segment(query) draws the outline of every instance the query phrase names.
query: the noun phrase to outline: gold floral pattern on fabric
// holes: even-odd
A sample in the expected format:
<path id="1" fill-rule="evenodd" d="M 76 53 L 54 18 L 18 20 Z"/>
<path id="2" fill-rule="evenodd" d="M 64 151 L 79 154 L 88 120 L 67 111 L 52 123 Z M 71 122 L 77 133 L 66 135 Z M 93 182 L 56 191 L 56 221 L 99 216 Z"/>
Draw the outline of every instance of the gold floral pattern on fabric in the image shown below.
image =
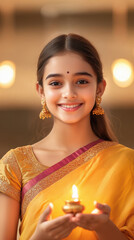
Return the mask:
<path id="1" fill-rule="evenodd" d="M 28 146 L 19 147 L 15 149 L 14 148 L 14 153 L 18 161 L 19 166 L 21 171 L 22 177 L 22 188 L 28 181 L 32 179 L 46 169 L 47 169 L 47 167 L 42 165 L 35 159 L 35 155 L 33 153 L 31 145 L 26 145 Z"/>
<path id="2" fill-rule="evenodd" d="M 25 194 L 22 204 L 22 210 L 21 208 L 22 217 L 24 216 L 26 209 L 30 201 L 40 192 L 44 189 L 55 183 L 57 181 L 62 178 L 66 175 L 80 166 L 94 157 L 102 150 L 114 145 L 117 144 L 116 142 L 104 141 L 100 143 L 99 143 L 92 147 L 88 150 L 83 153 L 75 159 L 60 169 L 59 169 L 51 174 L 44 178 L 35 185 Z"/>
<path id="3" fill-rule="evenodd" d="M 1 179 L 0 177 L 0 192 L 1 192 L 18 201 L 20 201 L 20 191 L 19 191 L 13 187 L 13 186 L 8 184 L 5 179 Z"/>
<path id="4" fill-rule="evenodd" d="M 1 192 L 13 198 L 18 201 L 20 201 L 21 183 L 21 172 L 20 170 L 15 156 L 13 150 L 8 151 L 10 152 L 5 153 L 7 154 L 0 160 L 0 192 Z"/>

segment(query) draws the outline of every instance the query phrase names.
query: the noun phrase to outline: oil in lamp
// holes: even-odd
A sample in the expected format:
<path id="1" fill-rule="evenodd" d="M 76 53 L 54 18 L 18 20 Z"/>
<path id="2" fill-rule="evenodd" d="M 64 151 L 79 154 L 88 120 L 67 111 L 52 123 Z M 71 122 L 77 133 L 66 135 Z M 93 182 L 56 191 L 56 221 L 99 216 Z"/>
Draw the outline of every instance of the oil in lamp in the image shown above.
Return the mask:
<path id="1" fill-rule="evenodd" d="M 84 206 L 80 204 L 80 201 L 78 197 L 78 191 L 76 186 L 74 184 L 72 187 L 72 200 L 67 200 L 66 199 L 65 204 L 62 209 L 63 209 L 64 213 L 73 213 L 75 215 L 77 213 L 79 213 L 83 211 L 84 210 Z"/>

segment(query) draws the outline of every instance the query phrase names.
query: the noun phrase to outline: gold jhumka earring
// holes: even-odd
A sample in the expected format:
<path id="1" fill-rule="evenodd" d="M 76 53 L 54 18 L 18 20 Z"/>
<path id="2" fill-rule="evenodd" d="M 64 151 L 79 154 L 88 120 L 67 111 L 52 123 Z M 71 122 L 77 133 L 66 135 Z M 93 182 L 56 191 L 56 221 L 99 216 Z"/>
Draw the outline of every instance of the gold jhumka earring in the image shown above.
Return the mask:
<path id="1" fill-rule="evenodd" d="M 51 118 L 51 114 L 48 109 L 46 103 L 45 98 L 42 98 L 41 103 L 43 107 L 42 106 L 42 110 L 39 115 L 39 118 L 43 120 L 46 118 Z"/>
<path id="2" fill-rule="evenodd" d="M 92 114 L 95 115 L 103 115 L 104 114 L 104 110 L 100 105 L 101 101 L 101 97 L 97 96 L 96 97 L 96 106 L 94 110 L 93 108 Z"/>

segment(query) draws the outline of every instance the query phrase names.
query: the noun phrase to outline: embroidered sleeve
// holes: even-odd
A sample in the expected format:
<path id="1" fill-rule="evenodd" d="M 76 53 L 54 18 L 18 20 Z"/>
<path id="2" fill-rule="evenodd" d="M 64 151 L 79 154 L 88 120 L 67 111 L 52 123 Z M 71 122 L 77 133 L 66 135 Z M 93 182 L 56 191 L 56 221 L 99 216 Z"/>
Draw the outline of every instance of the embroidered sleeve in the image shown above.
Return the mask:
<path id="1" fill-rule="evenodd" d="M 21 174 L 20 169 L 18 165 L 17 160 L 14 154 L 13 150 L 10 150 L 10 151 L 6 153 L 4 157 L 0 160 L 0 192 L 1 192 L 13 198 L 18 201 L 20 201 L 21 183 Z"/>

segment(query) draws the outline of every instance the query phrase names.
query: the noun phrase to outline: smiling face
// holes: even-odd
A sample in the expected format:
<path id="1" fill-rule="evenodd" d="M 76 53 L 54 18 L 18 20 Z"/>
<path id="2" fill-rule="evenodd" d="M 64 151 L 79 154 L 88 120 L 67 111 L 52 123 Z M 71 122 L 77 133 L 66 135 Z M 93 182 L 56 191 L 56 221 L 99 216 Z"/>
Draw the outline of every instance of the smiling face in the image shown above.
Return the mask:
<path id="1" fill-rule="evenodd" d="M 64 52 L 53 57 L 49 60 L 45 68 L 43 79 L 43 90 L 40 86 L 40 93 L 45 96 L 46 102 L 49 110 L 55 118 L 66 123 L 74 123 L 79 121 L 84 118 L 87 118 L 89 122 L 89 115 L 95 103 L 96 93 L 97 91 L 101 96 L 103 91 L 101 84 L 97 85 L 97 77 L 90 64 L 89 64 L 79 55 L 75 53 L 71 52 Z"/>

